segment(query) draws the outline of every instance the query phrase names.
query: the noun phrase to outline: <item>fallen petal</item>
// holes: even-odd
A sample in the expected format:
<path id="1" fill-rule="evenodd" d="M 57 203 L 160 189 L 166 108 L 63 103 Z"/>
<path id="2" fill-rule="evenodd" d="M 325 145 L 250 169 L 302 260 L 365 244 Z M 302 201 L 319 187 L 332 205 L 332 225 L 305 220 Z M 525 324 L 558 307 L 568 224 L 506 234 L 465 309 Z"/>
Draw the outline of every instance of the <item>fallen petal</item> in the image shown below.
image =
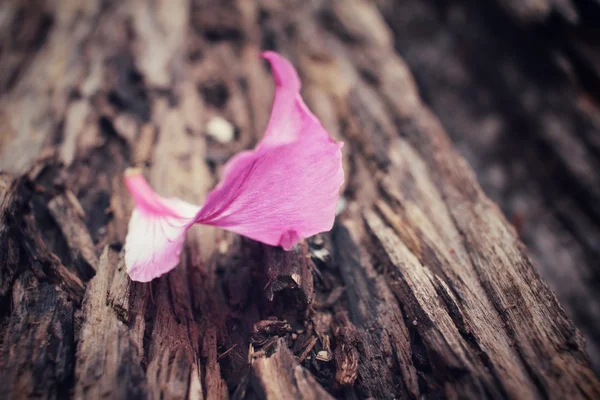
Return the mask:
<path id="1" fill-rule="evenodd" d="M 159 196 L 152 190 L 139 170 L 131 169 L 126 172 L 125 182 L 134 199 L 135 207 L 129 223 L 125 246 L 125 261 L 128 273 L 131 279 L 135 281 L 146 282 L 164 274 L 177 266 L 187 230 L 194 222 L 195 216 L 201 208 L 177 199 L 166 199 Z"/>
<path id="2" fill-rule="evenodd" d="M 276 87 L 271 115 L 263 138 L 257 147 L 258 150 L 263 147 L 293 142 L 301 137 L 313 137 L 332 141 L 328 132 L 324 129 L 319 121 L 305 104 L 300 94 L 301 83 L 297 73 L 292 64 L 282 56 L 274 52 L 266 51 L 262 55 L 271 65 Z"/>
<path id="3" fill-rule="evenodd" d="M 268 52 L 263 55 L 271 64 L 276 83 L 276 91 L 272 113 L 264 138 L 253 151 L 241 152 L 226 164 L 223 180 L 208 197 L 196 220 L 200 223 L 218 226 L 270 245 L 280 245 L 288 250 L 302 239 L 332 229 L 340 188 L 344 180 L 341 151 L 342 144 L 334 142 L 318 120 L 305 105 L 299 93 L 300 83 L 295 70 L 287 60 L 273 52 Z"/>
<path id="4" fill-rule="evenodd" d="M 266 52 L 262 56 L 270 62 L 276 84 L 276 90 L 272 112 L 264 137 L 254 150 L 237 154 L 224 166 L 222 180 L 208 196 L 205 204 L 201 208 L 179 200 L 163 198 L 153 192 L 139 171 L 135 170 L 126 174 L 126 183 L 137 205 L 131 217 L 125 248 L 127 270 L 132 280 L 148 281 L 173 269 L 178 263 L 186 232 L 194 222 L 221 227 L 269 245 L 279 245 L 288 250 L 304 238 L 332 229 L 341 185 L 344 180 L 341 150 L 342 144 L 334 141 L 304 103 L 300 95 L 300 81 L 294 67 L 285 59 L 274 52 Z"/>

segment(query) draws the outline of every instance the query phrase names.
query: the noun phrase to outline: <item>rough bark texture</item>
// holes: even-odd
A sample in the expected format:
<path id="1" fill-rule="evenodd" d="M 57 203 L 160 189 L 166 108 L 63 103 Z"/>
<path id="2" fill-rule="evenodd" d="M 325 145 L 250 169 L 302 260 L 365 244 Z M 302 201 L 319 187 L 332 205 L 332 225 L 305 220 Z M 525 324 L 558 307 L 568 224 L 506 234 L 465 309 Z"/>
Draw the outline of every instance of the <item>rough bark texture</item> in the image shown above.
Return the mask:
<path id="1" fill-rule="evenodd" d="M 449 2 L 446 7 L 425 1 L 377 1 L 395 34 L 397 51 L 402 54 L 419 84 L 421 92 L 477 175 L 484 190 L 502 209 L 528 248 L 528 252 L 544 279 L 550 284 L 568 313 L 587 339 L 587 347 L 596 370 L 600 372 L 600 272 L 598 260 L 600 256 L 600 102 L 600 2 L 576 1 L 580 16 L 576 25 L 552 13 L 544 22 L 529 20 L 527 29 L 511 24 L 515 17 L 492 7 L 478 7 L 478 2 Z M 508 2 L 499 3 L 533 3 L 532 1 Z"/>
<path id="2" fill-rule="evenodd" d="M 588 339 L 597 362 L 600 296 L 596 294 L 599 239 L 598 111 L 592 94 L 583 95 L 600 77 L 594 44 L 573 33 L 588 26 L 579 3 L 565 0 L 495 2 L 482 8 L 469 1 L 436 2 L 419 0 L 259 1 L 176 0 L 136 1 L 15 1 L 0 3 L 0 190 L 0 397 L 5 398 L 300 398 L 600 398 L 600 384 L 587 357 L 583 338 L 537 271 L 547 279 Z M 131 283 L 124 269 L 122 249 L 132 204 L 121 178 L 127 166 L 143 167 L 157 192 L 199 203 L 217 180 L 224 162 L 236 152 L 253 146 L 261 136 L 270 111 L 273 85 L 267 65 L 257 57 L 262 48 L 278 50 L 298 67 L 306 101 L 336 138 L 344 141 L 344 206 L 332 231 L 312 238 L 288 253 L 209 227 L 195 227 L 188 235 L 180 267 L 148 284 Z M 214 117 L 225 118 L 235 131 L 232 139 L 210 127 Z M 480 187 L 475 174 L 517 227 L 513 227 Z M 475 168 L 475 173 L 453 147 L 450 136 Z M 544 42 L 545 31 L 558 32 L 555 41 Z M 568 75 L 559 67 L 573 64 Z"/>

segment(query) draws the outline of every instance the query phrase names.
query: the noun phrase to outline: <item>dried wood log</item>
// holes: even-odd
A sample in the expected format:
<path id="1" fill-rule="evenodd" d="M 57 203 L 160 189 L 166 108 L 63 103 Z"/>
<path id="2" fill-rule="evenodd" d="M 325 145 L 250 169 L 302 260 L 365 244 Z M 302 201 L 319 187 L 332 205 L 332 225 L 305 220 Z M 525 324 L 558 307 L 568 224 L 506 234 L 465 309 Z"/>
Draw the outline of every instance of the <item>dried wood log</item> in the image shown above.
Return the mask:
<path id="1" fill-rule="evenodd" d="M 600 398 L 600 383 L 591 368 L 582 337 L 536 271 L 515 231 L 478 185 L 473 171 L 455 150 L 436 114 L 423 103 L 409 67 L 394 49 L 394 34 L 382 17 L 386 15 L 396 35 L 409 14 L 391 14 L 389 3 L 362 0 L 305 2 L 178 0 L 113 2 L 56 0 L 45 2 L 31 15 L 24 1 L 0 3 L 0 32 L 11 32 L 0 55 L 4 63 L 1 77 L 0 224 L 0 397 L 7 398 L 132 397 L 212 399 L 219 398 Z M 167 275 L 146 284 L 130 282 L 124 270 L 122 250 L 132 203 L 121 178 L 129 165 L 144 168 L 153 186 L 162 194 L 200 203 L 220 175 L 226 159 L 258 142 L 268 118 L 274 86 L 268 68 L 257 56 L 261 49 L 276 49 L 296 64 L 303 81 L 303 97 L 333 135 L 344 142 L 345 183 L 342 206 L 333 231 L 312 238 L 288 253 L 209 227 L 196 227 L 188 234 L 180 265 Z"/>
<path id="2" fill-rule="evenodd" d="M 92 239 L 82 219 L 85 217 L 85 213 L 78 201 L 70 191 L 66 191 L 64 195 L 57 196 L 48 202 L 48 210 L 59 226 L 71 252 L 71 257 L 81 276 L 85 279 L 89 279 L 95 274 L 98 261 Z"/>
<path id="3" fill-rule="evenodd" d="M 126 321 L 116 318 L 113 310 L 107 302 L 107 297 L 110 287 L 111 276 L 125 273 L 116 269 L 118 262 L 118 253 L 106 246 L 100 258 L 98 273 L 94 279 L 89 282 L 82 308 L 81 322 L 77 353 L 78 357 L 75 372 L 75 398 L 97 398 L 101 397 L 122 398 L 139 398 L 147 395 L 147 387 L 138 346 L 131 338 Z"/>
<path id="4" fill-rule="evenodd" d="M 585 336 L 588 350 L 596 370 L 600 372 L 600 299 L 598 292 L 600 233 L 600 174 L 599 141 L 598 74 L 588 72 L 594 69 L 593 57 L 600 39 L 596 16 L 600 15 L 600 7 L 591 4 L 579 10 L 583 18 L 576 27 L 550 22 L 525 29 L 514 25 L 504 14 L 475 2 L 454 1 L 442 6 L 432 1 L 407 0 L 399 2 L 379 1 L 378 6 L 394 31 L 395 44 L 414 74 L 424 98 L 439 118 L 461 153 L 473 167 L 484 190 L 500 207 L 515 226 L 531 257 L 567 312 Z M 571 51 L 583 41 L 588 42 L 590 58 L 582 60 Z"/>

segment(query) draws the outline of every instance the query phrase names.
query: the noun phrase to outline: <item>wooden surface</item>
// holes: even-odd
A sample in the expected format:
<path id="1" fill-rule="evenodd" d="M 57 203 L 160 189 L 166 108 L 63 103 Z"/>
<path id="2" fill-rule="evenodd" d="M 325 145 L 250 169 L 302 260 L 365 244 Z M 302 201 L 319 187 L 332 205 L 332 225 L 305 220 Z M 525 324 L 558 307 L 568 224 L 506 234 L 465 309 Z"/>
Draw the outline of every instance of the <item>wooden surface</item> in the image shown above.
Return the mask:
<path id="1" fill-rule="evenodd" d="M 550 16 L 544 22 L 529 20 L 527 29 L 511 23 L 514 18 L 490 7 L 481 10 L 469 2 L 453 2 L 446 8 L 428 2 L 408 1 L 394 3 L 381 1 L 385 16 L 406 16 L 387 19 L 395 33 L 396 48 L 403 56 L 420 85 L 421 92 L 477 175 L 484 190 L 501 208 L 528 248 L 528 253 L 543 277 L 557 295 L 562 305 L 586 338 L 588 350 L 596 370 L 600 371 L 600 262 L 600 152 L 600 85 L 600 5 L 580 8 L 578 25 Z"/>
<path id="2" fill-rule="evenodd" d="M 599 242 L 596 229 L 595 102 L 576 103 L 584 91 L 567 78 L 540 82 L 526 74 L 520 54 L 538 42 L 510 47 L 520 29 L 543 26 L 546 17 L 523 15 L 509 7 L 478 14 L 470 2 L 450 2 L 446 9 L 430 1 L 151 1 L 11 1 L 0 4 L 0 169 L 0 345 L 0 397 L 89 398 L 419 398 L 600 398 L 600 384 L 586 353 L 584 339 L 539 274 L 547 278 L 568 311 L 596 347 L 597 303 L 594 252 Z M 257 57 L 262 48 L 278 50 L 298 67 L 307 103 L 336 139 L 344 141 L 345 186 L 340 214 L 332 232 L 315 236 L 288 253 L 206 226 L 190 231 L 179 268 L 149 284 L 132 283 L 123 269 L 122 250 L 132 203 L 121 179 L 126 166 L 142 166 L 157 192 L 199 203 L 217 181 L 223 164 L 233 154 L 253 146 L 261 136 L 270 111 L 274 86 L 267 65 Z M 539 214 L 515 219 L 509 201 L 517 193 Z M 210 127 L 218 116 L 234 126 L 234 139 L 226 140 Z M 518 228 L 514 228 L 478 185 L 477 176 Z M 513 163 L 526 171 L 522 182 L 508 174 Z M 485 172 L 494 167 L 505 179 L 502 188 Z M 542 3 L 567 11 L 573 3 L 555 0 Z M 503 26 L 505 35 L 494 35 L 486 17 Z M 446 130 L 475 169 L 471 168 L 454 147 Z M 570 177 L 575 184 L 554 183 L 553 177 Z M 530 158 L 539 153 L 554 169 Z M 487 45 L 486 59 L 474 55 Z M 518 233 L 531 245 L 529 252 L 518 238 Z"/>

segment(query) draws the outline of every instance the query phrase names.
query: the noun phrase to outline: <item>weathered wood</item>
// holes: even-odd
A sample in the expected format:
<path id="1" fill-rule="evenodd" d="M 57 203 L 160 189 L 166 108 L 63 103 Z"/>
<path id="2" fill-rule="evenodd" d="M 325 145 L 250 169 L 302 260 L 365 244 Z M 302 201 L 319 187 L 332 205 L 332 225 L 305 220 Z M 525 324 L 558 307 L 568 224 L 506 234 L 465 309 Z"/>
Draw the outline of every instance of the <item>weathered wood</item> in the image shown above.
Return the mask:
<path id="1" fill-rule="evenodd" d="M 295 294 L 298 301 L 302 304 L 307 305 L 311 303 L 313 295 L 313 275 L 310 258 L 305 245 L 301 245 L 299 249 L 287 252 L 276 248 L 268 248 L 265 250 L 266 254 L 266 264 L 268 281 L 264 289 L 268 299 L 273 301 L 277 292 L 289 291 Z"/>
<path id="2" fill-rule="evenodd" d="M 304 1 L 87 1 L 58 0 L 44 2 L 31 15 L 22 1 L 0 3 L 0 32 L 12 32 L 2 50 L 1 105 L 0 214 L 0 397 L 67 397 L 236 398 L 599 398 L 600 385 L 587 357 L 582 338 L 532 264 L 516 232 L 480 188 L 472 170 L 454 149 L 437 115 L 447 124 L 450 106 L 431 101 L 433 112 L 423 103 L 409 67 L 419 76 L 420 57 L 406 53 L 407 65 L 395 50 L 411 41 L 399 38 L 413 17 L 432 18 L 430 2 Z M 310 239 L 288 253 L 209 227 L 195 227 L 188 235 L 180 266 L 167 275 L 147 284 L 131 283 L 124 270 L 122 249 L 133 204 L 121 179 L 127 166 L 143 167 L 158 193 L 200 203 L 217 181 L 225 160 L 258 142 L 267 121 L 274 87 L 270 73 L 258 56 L 261 49 L 276 49 L 293 61 L 301 75 L 305 100 L 336 139 L 343 140 L 346 178 L 340 212 L 333 230 Z M 566 168 L 579 178 L 590 199 L 597 198 L 596 176 L 571 162 Z M 565 123 L 571 120 L 561 114 L 553 117 Z"/>
<path id="3" fill-rule="evenodd" d="M 115 317 L 115 313 L 106 300 L 112 275 L 125 273 L 116 269 L 118 262 L 118 253 L 106 246 L 100 258 L 98 273 L 94 279 L 89 282 L 82 308 L 81 323 L 77 353 L 77 362 L 75 370 L 75 398 L 98 398 L 102 397 L 117 398 L 138 398 L 147 394 L 147 386 L 144 371 L 141 364 L 140 350 L 133 340 L 128 328 L 127 322 Z"/>
<path id="4" fill-rule="evenodd" d="M 282 399 L 286 398 L 303 399 L 333 399 L 314 379 L 306 370 L 299 365 L 287 348 L 287 345 L 284 339 L 279 339 L 275 345 L 273 351 L 275 353 L 267 357 L 260 357 L 253 362 L 253 367 L 256 375 L 255 384 L 258 395 L 267 399 Z"/>
<path id="5" fill-rule="evenodd" d="M 425 100 L 439 118 L 461 153 L 473 167 L 484 190 L 501 208 L 527 246 L 530 256 L 586 339 L 588 351 L 596 368 L 600 372 L 600 299 L 598 295 L 600 243 L 600 181 L 598 88 L 597 57 L 600 34 L 597 23 L 600 7 L 590 2 L 581 6 L 581 20 L 574 26 L 553 19 L 545 23 L 530 21 L 528 29 L 514 26 L 506 15 L 493 8 L 481 7 L 479 2 L 452 1 L 443 6 L 432 1 L 405 0 L 400 2 L 378 1 L 378 6 L 395 33 L 395 45 L 413 71 Z M 581 44 L 586 44 L 590 58 L 581 59 L 574 50 Z"/>

